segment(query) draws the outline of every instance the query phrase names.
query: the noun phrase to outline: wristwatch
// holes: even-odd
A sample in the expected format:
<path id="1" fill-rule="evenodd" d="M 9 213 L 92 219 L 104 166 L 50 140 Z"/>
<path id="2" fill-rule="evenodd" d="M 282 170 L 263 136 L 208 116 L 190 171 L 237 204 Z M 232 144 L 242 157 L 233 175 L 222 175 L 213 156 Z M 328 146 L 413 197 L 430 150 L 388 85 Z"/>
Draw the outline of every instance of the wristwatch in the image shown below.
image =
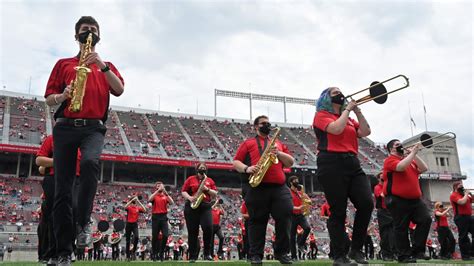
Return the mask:
<path id="1" fill-rule="evenodd" d="M 110 68 L 106 63 L 106 66 L 105 67 L 101 69 L 101 72 L 105 73 L 106 72 L 110 70 Z"/>

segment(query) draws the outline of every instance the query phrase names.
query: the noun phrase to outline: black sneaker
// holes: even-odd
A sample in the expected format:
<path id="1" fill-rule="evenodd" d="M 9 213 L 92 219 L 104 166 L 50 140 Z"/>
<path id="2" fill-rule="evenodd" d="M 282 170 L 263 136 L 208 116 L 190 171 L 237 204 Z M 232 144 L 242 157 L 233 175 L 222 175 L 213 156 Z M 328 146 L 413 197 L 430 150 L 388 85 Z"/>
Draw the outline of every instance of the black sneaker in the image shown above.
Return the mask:
<path id="1" fill-rule="evenodd" d="M 292 264 L 293 262 L 291 258 L 288 254 L 284 254 L 286 255 L 276 255 L 275 258 L 277 260 L 282 264 Z"/>
<path id="2" fill-rule="evenodd" d="M 334 266 L 356 266 L 359 264 L 351 262 L 352 261 L 348 258 L 344 256 L 345 257 L 341 257 L 334 260 L 333 265 Z"/>
<path id="3" fill-rule="evenodd" d="M 398 262 L 401 263 L 415 263 L 417 262 L 416 258 L 415 258 L 411 256 L 401 256 L 398 258 Z"/>
<path id="4" fill-rule="evenodd" d="M 77 236 L 76 234 L 76 246 L 79 248 L 84 248 L 90 245 L 91 243 L 91 227 L 90 223 L 88 223 L 83 227 L 82 227 L 78 225 L 76 227 Z"/>
<path id="5" fill-rule="evenodd" d="M 361 251 L 355 250 L 350 250 L 348 257 L 354 260 L 359 264 L 368 264 L 368 262 L 365 258 L 365 257 Z"/>
<path id="6" fill-rule="evenodd" d="M 421 253 L 418 253 L 414 256 L 416 260 L 417 259 L 430 260 L 431 258 L 431 257 L 427 255 L 423 252 L 419 252 Z"/>
<path id="7" fill-rule="evenodd" d="M 260 256 L 256 255 L 253 255 L 250 259 L 251 266 L 252 265 L 262 265 L 262 258 L 261 260 Z"/>
<path id="8" fill-rule="evenodd" d="M 68 256 L 62 256 L 58 258 L 58 262 L 57 265 L 60 266 L 71 266 L 71 258 L 68 254 Z"/>

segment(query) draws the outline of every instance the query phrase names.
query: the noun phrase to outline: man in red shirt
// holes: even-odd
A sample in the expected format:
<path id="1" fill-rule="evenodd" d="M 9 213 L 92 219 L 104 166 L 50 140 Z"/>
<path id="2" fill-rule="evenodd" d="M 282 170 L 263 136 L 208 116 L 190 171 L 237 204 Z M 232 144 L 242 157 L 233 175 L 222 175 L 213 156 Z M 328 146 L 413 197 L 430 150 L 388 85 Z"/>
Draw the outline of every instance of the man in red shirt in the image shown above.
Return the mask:
<path id="1" fill-rule="evenodd" d="M 224 201 L 220 198 L 217 203 L 213 205 L 212 209 L 213 231 L 213 235 L 211 243 L 211 255 L 214 259 L 214 237 L 216 234 L 219 240 L 219 244 L 217 254 L 220 260 L 223 260 L 223 247 L 224 237 L 220 226 L 221 216 L 225 215 L 225 213 L 221 205 Z"/>
<path id="2" fill-rule="evenodd" d="M 168 219 L 167 215 L 168 211 L 168 204 L 174 204 L 173 199 L 169 196 L 162 182 L 156 182 L 155 187 L 156 191 L 149 197 L 149 202 L 152 203 L 152 260 L 154 261 L 159 260 L 163 261 L 163 256 L 166 240 L 169 236 Z M 163 234 L 163 237 L 161 245 L 158 242 L 158 236 L 160 232 Z M 158 252 L 158 247 L 161 249 Z"/>
<path id="3" fill-rule="evenodd" d="M 396 246 L 399 253 L 398 260 L 401 263 L 414 263 L 418 259 L 427 259 L 425 252 L 425 244 L 429 233 L 431 222 L 431 217 L 428 209 L 422 200 L 422 195 L 419 183 L 419 174 L 427 170 L 427 165 L 417 154 L 421 146 L 420 142 L 412 148 L 406 156 L 400 140 L 395 139 L 388 142 L 387 147 L 390 154 L 384 161 L 383 171 L 384 187 L 385 203 L 393 218 Z M 408 236 L 408 228 L 410 221 L 414 222 L 417 226 L 415 232 L 414 246 L 410 247 L 410 242 Z"/>
<path id="4" fill-rule="evenodd" d="M 244 200 L 243 199 L 241 206 L 241 213 L 242 217 L 239 217 L 239 221 L 243 240 L 243 257 L 250 261 L 249 252 L 249 238 L 247 233 L 248 231 L 248 226 L 249 216 L 247 208 Z"/>
<path id="5" fill-rule="evenodd" d="M 313 232 L 311 232 L 309 236 L 309 245 L 310 249 L 309 258 L 313 260 L 317 259 L 318 247 L 317 248 L 316 238 Z"/>
<path id="6" fill-rule="evenodd" d="M 125 229 L 126 245 L 126 254 L 127 260 L 135 259 L 135 252 L 138 244 L 139 236 L 138 225 L 139 213 L 143 213 L 146 212 L 146 208 L 140 201 L 136 195 L 130 201 L 126 203 L 124 207 L 127 212 L 127 221 Z M 130 251 L 130 239 L 133 231 L 133 249 L 132 254 L 133 258 L 131 258 Z"/>
<path id="7" fill-rule="evenodd" d="M 306 196 L 299 190 L 300 186 L 297 176 L 291 176 L 288 181 L 290 187 L 293 203 L 293 210 L 290 234 L 291 255 L 293 260 L 296 261 L 298 260 L 296 249 L 296 241 L 298 244 L 298 249 L 302 252 L 305 248 L 306 240 L 310 232 L 310 227 L 308 222 L 306 218 L 303 214 L 303 209 L 302 198 Z M 296 236 L 298 225 L 303 229 L 303 232 L 297 242 Z"/>
<path id="8" fill-rule="evenodd" d="M 448 219 L 447 218 L 451 209 L 451 205 L 445 208 L 441 202 L 436 202 L 434 206 L 435 207 L 434 214 L 436 222 L 436 228 L 438 235 L 438 241 L 441 247 L 439 255 L 443 260 L 448 260 L 452 259 L 452 256 L 455 250 L 456 243 L 453 235 L 449 227 Z"/>
<path id="9" fill-rule="evenodd" d="M 122 76 L 111 62 L 104 62 L 95 50 L 95 45 L 100 39 L 99 23 L 92 17 L 83 15 L 75 25 L 75 37 L 79 44 L 81 51 L 76 57 L 60 59 L 53 68 L 45 92 L 46 103 L 50 106 L 55 106 L 60 104 L 54 116 L 56 121 L 53 131 L 54 141 L 54 165 L 56 176 L 56 189 L 54 209 L 54 225 L 59 263 L 65 265 L 70 265 L 73 248 L 70 240 L 73 235 L 73 231 L 77 230 L 77 246 L 82 247 L 90 244 L 90 215 L 97 186 L 99 171 L 99 158 L 102 151 L 106 128 L 104 124 L 108 116 L 109 98 L 110 93 L 116 96 L 122 95 L 124 89 Z M 75 94 L 82 95 L 78 90 L 71 91 L 73 81 L 76 77 L 76 67 L 81 63 L 89 68 L 87 79 L 83 93 L 82 109 L 76 110 L 70 108 L 72 98 Z M 77 151 L 79 147 L 82 153 L 81 166 L 81 176 L 78 191 L 79 198 L 77 224 L 73 225 L 72 216 L 72 189 L 75 176 Z M 91 52 L 86 55 L 85 46 L 89 35 L 92 36 Z"/>
<path id="10" fill-rule="evenodd" d="M 53 218 L 53 212 L 55 189 L 53 150 L 54 152 L 53 137 L 54 136 L 50 135 L 45 138 L 36 155 L 37 156 L 35 161 L 44 177 L 42 183 L 45 198 L 44 201 L 44 205 L 42 219 L 47 225 L 47 239 L 48 246 L 43 259 L 47 260 L 51 264 L 56 264 L 57 260 L 56 247 L 56 240 L 54 235 Z M 76 221 L 77 211 L 77 187 L 80 170 L 80 159 L 81 157 L 79 149 L 76 164 L 76 177 L 74 181 L 74 189 L 72 190 L 73 196 L 72 195 L 73 203 L 73 221 Z M 71 242 L 75 247 L 75 233 L 73 230 L 73 235 Z"/>
<path id="11" fill-rule="evenodd" d="M 393 219 L 390 213 L 385 204 L 384 198 L 385 196 L 383 192 L 384 181 L 381 172 L 376 176 L 379 182 L 374 188 L 374 195 L 376 203 L 375 205 L 377 209 L 377 219 L 379 228 L 380 238 L 380 246 L 381 250 L 380 253 L 384 261 L 394 261 L 394 253 L 395 249 L 393 225 Z"/>
<path id="12" fill-rule="evenodd" d="M 474 220 L 472 214 L 472 194 L 464 190 L 463 184 L 461 182 L 453 184 L 453 191 L 450 197 L 450 201 L 454 212 L 454 221 L 458 229 L 458 241 L 461 253 L 462 260 L 469 260 L 472 258 L 470 254 L 472 250 L 472 245 L 468 235 L 470 233 L 472 238 L 474 239 L 474 230 L 472 229 L 474 226 Z"/>
<path id="13" fill-rule="evenodd" d="M 289 251 L 291 214 L 293 209 L 291 194 L 289 189 L 285 184 L 286 178 L 283 168 L 292 166 L 294 162 L 294 158 L 289 154 L 288 148 L 276 139 L 275 144 L 271 151 L 278 159 L 278 163 L 270 166 L 261 183 L 256 187 L 250 187 L 247 181 L 242 183 L 246 186 L 242 188 L 249 215 L 249 224 L 248 229 L 250 249 L 249 250 L 250 259 L 252 264 L 261 264 L 264 254 L 265 238 L 267 225 L 270 213 L 275 222 L 276 237 L 275 258 L 283 264 L 291 264 L 292 260 L 288 255 Z M 267 116 L 258 116 L 254 121 L 253 125 L 257 135 L 244 141 L 238 149 L 233 162 L 234 167 L 239 173 L 252 174 L 257 173 L 259 169 L 258 162 L 270 141 L 271 125 Z"/>

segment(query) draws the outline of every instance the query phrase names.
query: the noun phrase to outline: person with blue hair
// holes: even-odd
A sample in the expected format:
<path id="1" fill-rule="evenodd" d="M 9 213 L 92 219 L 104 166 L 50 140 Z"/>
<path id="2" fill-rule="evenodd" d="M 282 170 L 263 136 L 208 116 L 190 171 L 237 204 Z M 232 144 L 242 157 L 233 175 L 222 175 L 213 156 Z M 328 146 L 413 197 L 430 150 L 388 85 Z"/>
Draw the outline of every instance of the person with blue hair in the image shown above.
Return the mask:
<path id="1" fill-rule="evenodd" d="M 354 100 L 348 102 L 338 87 L 331 87 L 324 90 L 317 102 L 317 111 L 314 118 L 313 125 L 318 141 L 317 175 L 319 181 L 323 188 L 327 200 L 330 206 L 331 215 L 327 223 L 330 239 L 334 248 L 333 253 L 334 265 L 355 265 L 349 258 L 360 264 L 368 264 L 362 252 L 362 247 L 365 241 L 368 226 L 374 205 L 371 193 L 370 182 L 360 165 L 358 158 L 358 139 L 370 135 L 371 131 L 368 123 Z M 349 198 L 356 209 L 354 221 L 351 247 L 349 252 L 344 248 L 346 244 L 345 227 L 347 204 Z M 357 121 L 349 117 L 351 112 L 355 113 Z"/>

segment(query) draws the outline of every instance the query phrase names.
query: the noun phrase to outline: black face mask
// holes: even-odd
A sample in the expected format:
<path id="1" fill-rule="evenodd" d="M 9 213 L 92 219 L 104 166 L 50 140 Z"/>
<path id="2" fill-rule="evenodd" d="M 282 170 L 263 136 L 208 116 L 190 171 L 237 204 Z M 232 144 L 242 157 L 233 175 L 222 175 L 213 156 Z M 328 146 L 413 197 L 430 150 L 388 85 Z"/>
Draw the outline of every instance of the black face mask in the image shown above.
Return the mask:
<path id="1" fill-rule="evenodd" d="M 465 191 L 464 187 L 460 187 L 459 186 L 458 191 L 460 194 L 464 194 L 465 192 Z"/>
<path id="2" fill-rule="evenodd" d="M 397 147 L 396 146 L 396 150 L 398 153 L 403 155 L 404 153 L 403 146 L 401 145 Z"/>
<path id="3" fill-rule="evenodd" d="M 94 33 L 93 34 L 89 29 L 88 31 L 78 34 L 78 41 L 83 44 L 85 44 L 87 42 L 87 38 L 90 32 L 91 33 L 92 33 L 92 46 L 94 46 L 100 41 L 100 37 Z"/>
<path id="4" fill-rule="evenodd" d="M 331 102 L 339 105 L 343 105 L 344 103 L 345 98 L 343 94 L 341 93 L 337 95 L 331 97 Z"/>
<path id="5" fill-rule="evenodd" d="M 271 129 L 271 125 L 270 123 L 266 123 L 264 124 L 263 124 L 258 128 L 259 132 L 260 132 L 265 135 L 268 135 L 270 133 Z"/>
<path id="6" fill-rule="evenodd" d="M 198 173 L 202 175 L 203 175 L 207 173 L 207 170 L 203 169 L 198 169 Z"/>

